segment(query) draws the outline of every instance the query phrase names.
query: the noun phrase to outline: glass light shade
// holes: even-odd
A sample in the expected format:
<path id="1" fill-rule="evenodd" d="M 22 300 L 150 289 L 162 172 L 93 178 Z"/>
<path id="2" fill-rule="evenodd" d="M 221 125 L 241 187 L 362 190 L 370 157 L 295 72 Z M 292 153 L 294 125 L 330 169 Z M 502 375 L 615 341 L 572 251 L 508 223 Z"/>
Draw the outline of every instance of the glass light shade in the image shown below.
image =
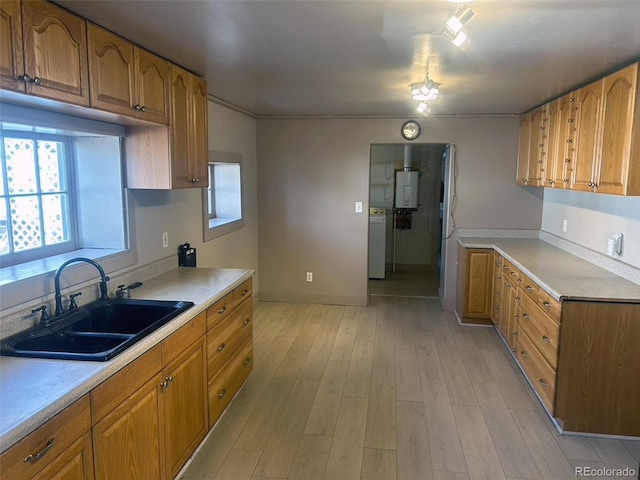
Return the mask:
<path id="1" fill-rule="evenodd" d="M 453 44 L 461 49 L 463 49 L 468 45 L 469 41 L 468 37 L 464 32 L 460 31 L 456 37 L 452 40 L 451 41 Z"/>
<path id="2" fill-rule="evenodd" d="M 451 16 L 447 22 L 446 21 L 446 25 L 452 31 L 457 34 L 469 20 L 473 17 L 474 13 L 469 7 L 463 7 L 460 11 Z"/>
<path id="3" fill-rule="evenodd" d="M 424 83 L 415 83 L 410 85 L 412 98 L 419 101 L 424 100 L 424 96 L 425 96 L 422 90 L 423 86 L 424 88 Z"/>
<path id="4" fill-rule="evenodd" d="M 428 109 L 430 112 L 430 110 L 426 102 L 422 101 L 424 102 L 420 102 L 417 107 L 417 111 L 420 113 L 425 113 Z"/>

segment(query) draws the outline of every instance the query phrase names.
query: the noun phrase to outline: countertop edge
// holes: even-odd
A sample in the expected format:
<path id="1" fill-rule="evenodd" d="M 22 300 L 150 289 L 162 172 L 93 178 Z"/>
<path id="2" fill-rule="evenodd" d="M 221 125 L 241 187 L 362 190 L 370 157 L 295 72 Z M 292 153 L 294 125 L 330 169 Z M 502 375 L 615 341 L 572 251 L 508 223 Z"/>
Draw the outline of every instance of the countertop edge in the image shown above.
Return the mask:
<path id="1" fill-rule="evenodd" d="M 9 357 L 1 357 L 6 362 L 20 362 L 24 365 L 36 366 L 38 362 L 50 363 L 61 362 L 81 368 L 82 365 L 86 366 L 87 372 L 86 378 L 79 378 L 74 386 L 65 391 L 61 390 L 61 394 L 34 413 L 19 419 L 15 424 L 0 432 L 0 454 L 4 452 L 41 426 L 105 380 L 125 367 L 162 341 L 242 283 L 255 275 L 255 270 L 249 269 L 200 268 L 195 270 L 202 272 L 209 271 L 213 274 L 217 272 L 237 273 L 237 277 L 226 286 L 214 292 L 210 297 L 206 297 L 165 325 L 141 340 L 108 362 L 83 362 L 64 360 L 51 360 Z M 132 291 L 132 298 L 149 298 L 154 295 L 147 289 L 140 288 Z M 149 280 L 144 284 L 162 283 L 162 278 L 180 269 L 176 269 Z M 158 297 L 152 299 L 164 299 Z"/>
<path id="2" fill-rule="evenodd" d="M 514 265 L 534 281 L 544 290 L 554 298 L 559 301 L 588 301 L 622 303 L 640 303 L 640 298 L 633 298 L 596 295 L 591 296 L 583 295 L 577 295 L 566 292 L 560 292 L 555 289 L 533 272 L 517 259 L 513 257 L 510 253 L 500 246 L 499 242 L 507 240 L 512 241 L 520 239 L 510 239 L 491 237 L 474 238 L 464 237 L 457 237 L 457 241 L 460 246 L 471 249 L 492 249 L 501 255 Z M 577 261 L 589 263 L 590 267 L 606 273 L 623 281 L 628 282 L 628 280 L 589 262 L 559 248 L 540 239 L 525 239 L 537 241 L 546 248 L 555 249 L 575 261 Z"/>

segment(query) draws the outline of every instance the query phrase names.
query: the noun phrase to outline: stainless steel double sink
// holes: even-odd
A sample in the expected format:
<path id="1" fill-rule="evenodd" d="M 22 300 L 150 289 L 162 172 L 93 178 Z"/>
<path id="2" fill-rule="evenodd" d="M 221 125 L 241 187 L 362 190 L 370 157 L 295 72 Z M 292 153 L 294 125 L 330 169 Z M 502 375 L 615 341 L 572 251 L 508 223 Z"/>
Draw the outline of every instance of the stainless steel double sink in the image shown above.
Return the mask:
<path id="1" fill-rule="evenodd" d="M 103 298 L 81 307 L 70 310 L 56 317 L 47 325 L 40 324 L 30 329 L 10 337 L 0 342 L 0 354 L 12 356 L 72 360 L 108 361 L 194 305 L 194 302 L 116 298 Z"/>

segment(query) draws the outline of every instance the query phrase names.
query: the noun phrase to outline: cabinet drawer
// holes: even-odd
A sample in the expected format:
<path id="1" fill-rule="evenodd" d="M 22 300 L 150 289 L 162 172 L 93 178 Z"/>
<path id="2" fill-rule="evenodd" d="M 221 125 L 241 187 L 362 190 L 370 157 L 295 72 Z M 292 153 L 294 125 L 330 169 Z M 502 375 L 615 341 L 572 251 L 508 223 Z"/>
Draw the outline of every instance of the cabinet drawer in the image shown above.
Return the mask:
<path id="1" fill-rule="evenodd" d="M 536 348 L 533 343 L 524 330 L 518 328 L 518 334 L 516 338 L 516 356 L 518 361 L 529 380 L 552 415 L 554 411 L 556 380 L 556 373 Z"/>
<path id="2" fill-rule="evenodd" d="M 244 282 L 239 286 L 234 289 L 233 293 L 233 297 L 234 307 L 237 306 L 252 295 L 253 291 L 252 282 L 252 278 L 250 278 Z"/>
<path id="3" fill-rule="evenodd" d="M 207 329 L 211 329 L 219 322 L 226 317 L 233 309 L 234 304 L 233 295 L 233 291 L 219 300 L 211 306 L 206 310 L 207 322 Z"/>
<path id="4" fill-rule="evenodd" d="M 544 290 L 534 281 L 530 277 L 523 275 L 522 289 L 528 296 L 548 314 L 558 322 L 560 322 L 561 316 L 561 303 Z"/>
<path id="5" fill-rule="evenodd" d="M 209 427 L 212 427 L 229 404 L 244 382 L 253 368 L 253 346 L 252 339 L 250 336 L 245 342 L 217 374 L 208 382 L 209 410 Z"/>
<path id="6" fill-rule="evenodd" d="M 91 412 L 93 425 L 99 421 L 137 391 L 155 374 L 161 371 L 162 367 L 162 353 L 161 346 L 157 345 L 143 355 L 102 383 L 91 391 Z"/>
<path id="7" fill-rule="evenodd" d="M 252 306 L 251 302 L 245 302 L 236 310 L 207 333 L 207 364 L 208 378 L 213 377 L 219 369 L 233 354 L 238 348 L 252 332 Z"/>
<path id="8" fill-rule="evenodd" d="M 524 295 L 520 302 L 522 302 L 519 322 L 522 328 L 528 335 L 538 349 L 553 368 L 557 368 L 558 348 L 560 325 L 548 315 L 528 296 Z"/>
<path id="9" fill-rule="evenodd" d="M 20 479 L 34 477 L 37 473 L 50 464 L 64 453 L 67 447 L 81 438 L 91 427 L 91 417 L 89 396 L 85 395 L 8 450 L 0 456 L 0 469 L 3 478 Z"/>
<path id="10" fill-rule="evenodd" d="M 163 364 L 167 365 L 186 350 L 205 334 L 206 330 L 206 320 L 207 316 L 206 312 L 203 312 L 165 339 L 162 344 L 163 358 Z"/>

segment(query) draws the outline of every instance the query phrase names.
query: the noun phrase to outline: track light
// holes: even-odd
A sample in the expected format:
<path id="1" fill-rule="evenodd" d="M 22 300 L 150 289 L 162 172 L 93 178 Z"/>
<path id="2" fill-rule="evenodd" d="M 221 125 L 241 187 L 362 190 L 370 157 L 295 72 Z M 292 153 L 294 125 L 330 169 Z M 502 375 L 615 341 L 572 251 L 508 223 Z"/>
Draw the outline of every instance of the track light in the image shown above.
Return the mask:
<path id="1" fill-rule="evenodd" d="M 474 13 L 469 7 L 462 7 L 459 11 L 450 17 L 446 23 L 446 27 L 448 27 L 454 34 L 458 34 L 467 22 L 473 17 Z"/>
<path id="2" fill-rule="evenodd" d="M 448 38 L 451 42 L 453 44 L 459 48 L 463 50 L 468 46 L 470 42 L 468 37 L 466 33 L 461 30 L 456 33 L 449 29 L 446 25 L 443 31 L 443 35 Z"/>

